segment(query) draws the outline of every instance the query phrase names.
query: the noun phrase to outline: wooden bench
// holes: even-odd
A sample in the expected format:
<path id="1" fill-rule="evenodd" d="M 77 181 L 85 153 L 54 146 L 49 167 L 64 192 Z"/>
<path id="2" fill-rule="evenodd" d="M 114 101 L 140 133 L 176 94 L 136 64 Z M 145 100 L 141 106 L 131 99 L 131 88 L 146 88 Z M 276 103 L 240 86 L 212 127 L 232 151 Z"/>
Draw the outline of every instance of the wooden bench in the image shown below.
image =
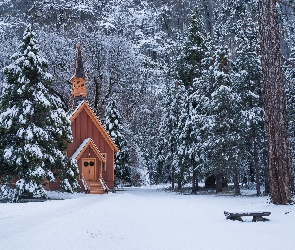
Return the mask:
<path id="1" fill-rule="evenodd" d="M 244 216 L 253 216 L 253 218 L 252 222 L 261 221 L 268 221 L 269 219 L 262 217 L 264 216 L 268 216 L 272 213 L 270 212 L 250 212 L 236 213 L 232 213 L 224 211 L 224 215 L 226 216 L 226 219 L 234 220 L 243 221 L 242 218 Z"/>

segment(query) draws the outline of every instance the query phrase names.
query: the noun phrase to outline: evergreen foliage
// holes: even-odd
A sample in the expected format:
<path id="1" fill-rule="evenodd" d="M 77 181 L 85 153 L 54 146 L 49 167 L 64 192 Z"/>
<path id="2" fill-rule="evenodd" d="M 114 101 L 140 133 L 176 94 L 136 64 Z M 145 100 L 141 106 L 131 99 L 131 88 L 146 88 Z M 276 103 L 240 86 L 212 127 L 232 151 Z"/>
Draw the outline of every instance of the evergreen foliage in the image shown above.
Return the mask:
<path id="1" fill-rule="evenodd" d="M 207 152 L 209 164 L 212 168 L 214 174 L 220 178 L 216 181 L 221 181 L 221 177 L 233 171 L 237 168 L 237 161 L 239 154 L 239 146 L 238 144 L 241 139 L 239 133 L 240 131 L 238 126 L 240 117 L 239 102 L 240 98 L 235 85 L 236 81 L 234 71 L 234 64 L 231 60 L 230 61 L 228 47 L 216 46 L 211 59 L 213 63 L 204 72 L 203 76 L 204 82 L 210 90 L 208 97 L 209 97 L 209 101 L 204 108 L 206 109 L 208 118 L 210 118 L 210 131 L 207 138 L 206 144 L 208 145 Z"/>
<path id="2" fill-rule="evenodd" d="M 243 3 L 230 3 L 226 1 L 219 7 L 220 13 L 216 13 L 216 19 L 219 23 L 214 27 L 214 36 L 213 45 L 207 43 L 208 49 L 202 65 L 203 70 L 201 77 L 195 80 L 194 85 L 196 90 L 194 95 L 199 97 L 197 104 L 197 114 L 202 115 L 199 123 L 203 140 L 199 146 L 203 153 L 204 174 L 209 175 L 213 173 L 217 179 L 217 189 L 221 192 L 222 177 L 229 179 L 233 178 L 236 194 L 239 194 L 239 181 L 241 177 L 241 169 L 248 179 L 252 171 L 252 181 L 257 180 L 258 186 L 262 168 L 258 169 L 263 163 L 265 150 L 264 135 L 263 105 L 261 83 L 261 69 L 258 55 L 257 26 L 253 18 L 253 9 Z M 227 39 L 231 39 L 235 46 L 230 48 L 225 44 Z M 243 18 L 237 21 L 235 13 L 239 13 Z M 229 19 L 225 18 L 227 12 Z"/>
<path id="3" fill-rule="evenodd" d="M 166 86 L 163 104 L 164 105 L 161 123 L 160 122 L 158 141 L 156 149 L 157 164 L 155 176 L 156 183 L 165 182 L 163 183 L 171 182 L 174 189 L 174 181 L 176 168 L 178 167 L 177 155 L 178 139 L 178 131 L 179 111 L 178 107 L 179 97 L 178 90 L 178 86 L 179 85 L 175 84 L 171 86 L 170 85 Z"/>
<path id="4" fill-rule="evenodd" d="M 200 171 L 202 163 L 200 161 L 201 151 L 199 146 L 200 140 L 200 134 L 199 120 L 196 112 L 197 108 L 198 98 L 195 94 L 198 87 L 194 83 L 195 79 L 199 79 L 202 75 L 203 66 L 202 62 L 208 50 L 207 44 L 209 40 L 204 28 L 203 18 L 200 14 L 198 9 L 196 6 L 191 17 L 188 30 L 188 35 L 181 56 L 177 63 L 177 75 L 180 80 L 177 89 L 177 96 L 179 117 L 177 127 L 177 148 L 174 162 L 179 190 L 182 186 L 182 184 L 192 181 L 193 185 L 193 189 L 195 189 L 196 179 L 201 177 L 201 173 Z"/>
<path id="5" fill-rule="evenodd" d="M 177 75 L 187 89 L 191 88 L 193 83 L 194 79 L 200 77 L 201 73 L 202 61 L 205 56 L 206 48 L 207 50 L 206 43 L 208 40 L 208 36 L 205 30 L 203 19 L 199 12 L 198 7 L 195 7 L 194 12 L 191 16 L 188 29 L 188 34 L 182 51 L 179 59 L 177 63 Z"/>
<path id="6" fill-rule="evenodd" d="M 236 66 L 236 70 L 239 75 L 239 90 L 241 98 L 242 109 L 241 118 L 241 125 L 242 137 L 244 142 L 241 146 L 241 150 L 243 154 L 244 165 L 248 166 L 248 169 L 244 168 L 243 175 L 247 178 L 248 182 L 256 182 L 257 194 L 260 194 L 261 175 L 262 177 L 264 175 L 266 146 L 265 141 L 265 127 L 263 102 L 262 79 L 261 63 L 259 57 L 259 47 L 257 21 L 253 20 L 252 13 L 247 9 L 242 15 L 243 18 L 236 23 L 236 35 L 235 39 L 237 47 L 235 56 Z"/>
<path id="7" fill-rule="evenodd" d="M 23 37 L 23 42 L 20 47 L 20 51 L 12 56 L 13 63 L 4 69 L 7 77 L 7 82 L 3 92 L 0 104 L 0 130 L 1 152 L 3 163 L 1 166 L 0 175 L 2 178 L 1 196 L 16 202 L 21 196 L 36 197 L 45 197 L 46 193 L 42 186 L 43 180 L 53 181 L 57 177 L 60 181 L 62 186 L 66 191 L 73 192 L 78 186 L 76 178 L 78 171 L 76 164 L 66 157 L 64 153 L 67 148 L 67 143 L 72 141 L 72 137 L 70 123 L 67 117 L 60 99 L 51 92 L 52 78 L 50 74 L 46 73 L 47 61 L 40 55 L 38 43 L 35 38 L 35 34 L 32 30 L 31 26 L 28 26 Z M 16 181 L 15 187 L 12 183 Z"/>
<path id="8" fill-rule="evenodd" d="M 130 161 L 130 152 L 127 141 L 124 135 L 124 131 L 123 122 L 118 109 L 116 100 L 113 98 L 111 98 L 108 104 L 106 109 L 105 126 L 106 130 L 119 149 L 120 151 L 115 154 L 115 172 L 116 182 L 122 181 L 126 183 L 131 184 L 131 169 L 129 165 Z"/>

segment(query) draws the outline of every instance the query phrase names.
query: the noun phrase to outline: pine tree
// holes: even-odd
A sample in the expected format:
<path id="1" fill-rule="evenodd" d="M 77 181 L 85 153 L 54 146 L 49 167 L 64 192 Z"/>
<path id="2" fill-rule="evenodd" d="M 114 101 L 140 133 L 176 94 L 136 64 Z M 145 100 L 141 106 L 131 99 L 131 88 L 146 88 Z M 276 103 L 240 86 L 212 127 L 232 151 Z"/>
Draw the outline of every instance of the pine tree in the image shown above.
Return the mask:
<path id="1" fill-rule="evenodd" d="M 188 29 L 188 36 L 184 45 L 183 51 L 177 63 L 177 75 L 179 79 L 178 95 L 179 103 L 178 112 L 179 110 L 178 133 L 178 141 L 176 157 L 177 164 L 173 164 L 176 166 L 178 183 L 178 188 L 181 188 L 181 184 L 192 180 L 193 192 L 195 192 L 197 183 L 197 175 L 199 167 L 198 163 L 199 148 L 195 148 L 198 140 L 198 132 L 200 128 L 192 119 L 197 117 L 192 115 L 196 110 L 196 102 L 195 95 L 196 89 L 194 83 L 195 79 L 200 78 L 202 73 L 202 62 L 208 49 L 207 46 L 208 38 L 205 30 L 202 16 L 201 16 L 197 7 L 195 7 L 194 12 L 191 17 Z"/>
<path id="2" fill-rule="evenodd" d="M 191 141 L 193 142 L 190 148 L 188 148 L 187 154 L 191 161 L 190 171 L 192 175 L 192 192 L 195 193 L 198 188 L 198 180 L 204 179 L 208 165 L 207 164 L 207 153 L 206 140 L 208 136 L 210 129 L 211 121 L 211 117 L 207 115 L 206 108 L 208 104 L 207 102 L 209 99 L 205 96 L 201 86 L 202 86 L 202 77 L 194 79 L 194 85 L 199 87 L 194 93 L 189 96 L 190 103 L 190 107 L 189 118 L 186 124 L 185 131 L 190 134 Z"/>
<path id="3" fill-rule="evenodd" d="M 194 79 L 200 77 L 201 73 L 202 63 L 203 58 L 204 60 L 206 49 L 207 51 L 206 43 L 208 39 L 204 26 L 203 19 L 199 12 L 198 7 L 195 7 L 194 12 L 191 16 L 189 25 L 188 30 L 188 35 L 186 40 L 184 44 L 184 48 L 177 63 L 177 75 L 179 79 L 189 91 L 193 91 L 190 88 L 192 87 Z"/>
<path id="4" fill-rule="evenodd" d="M 156 165 L 153 174 L 153 179 L 156 184 L 163 183 L 167 183 L 171 181 L 171 174 L 170 143 L 169 137 L 171 129 L 170 119 L 171 115 L 171 106 L 173 98 L 171 89 L 166 85 L 163 95 L 163 99 L 162 104 L 163 108 L 162 113 L 160 125 L 158 131 L 157 141 L 156 146 Z"/>
<path id="5" fill-rule="evenodd" d="M 260 84 L 259 73 L 260 68 L 257 55 L 257 40 L 254 39 L 255 35 L 249 36 L 250 28 L 254 29 L 255 24 L 250 23 L 250 14 L 246 18 L 244 13 L 253 9 L 253 3 L 246 3 L 243 1 L 220 1 L 214 12 L 215 18 L 215 23 L 213 33 L 212 46 L 208 43 L 208 47 L 212 47 L 211 53 L 207 53 L 206 57 L 203 61 L 203 73 L 201 77 L 195 80 L 196 90 L 195 95 L 199 96 L 199 101 L 197 102 L 198 114 L 203 114 L 204 119 L 198 119 L 206 130 L 200 131 L 203 136 L 204 140 L 200 145 L 204 152 L 203 163 L 207 172 L 216 174 L 216 190 L 221 192 L 222 186 L 222 178 L 233 178 L 235 186 L 235 193 L 239 194 L 239 186 L 240 170 L 246 161 L 245 159 L 251 153 L 245 145 L 251 131 L 251 139 L 255 135 L 254 144 L 250 146 L 255 156 L 248 161 L 255 161 L 256 166 L 258 166 L 258 144 L 263 138 L 263 121 L 260 130 L 254 126 L 257 119 L 260 124 L 263 115 Z M 263 155 L 263 143 L 261 143 L 260 154 L 259 156 Z M 252 130 L 248 127 L 255 127 Z M 262 163 L 262 156 L 259 163 Z M 256 175 L 259 176 L 259 170 Z M 252 144 L 252 140 L 248 143 Z"/>
<path id="6" fill-rule="evenodd" d="M 129 149 L 127 141 L 124 135 L 124 129 L 122 119 L 119 112 L 115 98 L 110 98 L 106 110 L 105 122 L 105 126 L 106 130 L 113 140 L 118 147 L 120 151 L 115 154 L 115 175 L 117 183 L 120 181 L 131 184 L 131 169 L 129 165 L 130 159 Z"/>
<path id="7" fill-rule="evenodd" d="M 253 18 L 250 11 L 245 8 L 245 12 L 241 16 L 241 20 L 237 21 L 235 28 L 236 32 L 235 42 L 237 47 L 235 53 L 236 71 L 239 77 L 237 79 L 237 91 L 240 93 L 242 106 L 242 110 L 240 124 L 243 139 L 244 143 L 240 146 L 243 153 L 243 157 L 245 161 L 250 167 L 247 171 L 245 177 L 252 182 L 256 181 L 256 186 L 257 194 L 260 195 L 261 173 L 263 170 L 260 166 L 265 165 L 265 158 L 264 156 L 266 151 L 265 136 L 265 127 L 263 103 L 262 82 L 262 78 L 261 65 L 258 53 L 259 51 L 258 33 L 257 22 Z"/>
<path id="8" fill-rule="evenodd" d="M 47 61 L 40 55 L 37 41 L 30 25 L 26 29 L 23 38 L 23 42 L 20 46 L 20 52 L 16 53 L 12 56 L 13 63 L 4 69 L 7 77 L 7 84 L 4 89 L 0 105 L 0 131 L 1 153 L 4 163 L 1 167 L 2 184 L 1 191 L 1 196 L 16 202 L 21 196 L 36 197 L 46 197 L 46 193 L 42 186 L 42 183 L 46 178 L 49 182 L 54 180 L 54 172 L 61 183 L 62 187 L 66 190 L 72 192 L 78 187 L 76 177 L 78 172 L 77 165 L 66 157 L 64 153 L 67 148 L 67 143 L 72 142 L 72 135 L 69 121 L 64 110 L 61 100 L 50 91 L 52 78 L 50 74 L 46 73 Z M 16 180 L 15 189 L 12 184 Z"/>
<path id="9" fill-rule="evenodd" d="M 204 85 L 202 88 L 206 90 L 201 98 L 204 99 L 204 109 L 209 123 L 207 136 L 205 144 L 207 145 L 207 157 L 209 168 L 216 176 L 216 191 L 219 192 L 222 190 L 222 178 L 230 173 L 232 174 L 235 186 L 235 193 L 239 194 L 238 165 L 239 151 L 240 129 L 237 125 L 239 122 L 239 114 L 240 116 L 239 103 L 240 99 L 235 84 L 234 62 L 229 57 L 229 52 L 227 46 L 215 46 L 212 57 L 209 56 L 208 59 L 204 60 L 207 64 L 207 68 L 203 72 L 202 80 Z"/>
<path id="10" fill-rule="evenodd" d="M 178 84 L 176 88 L 176 92 L 175 99 L 177 107 L 176 108 L 177 126 L 174 131 L 175 137 L 176 138 L 175 145 L 175 151 L 172 164 L 174 166 L 175 174 L 175 178 L 177 182 L 179 191 L 181 189 L 183 184 L 187 183 L 189 181 L 191 162 L 190 156 L 188 153 L 189 149 L 193 146 L 190 136 L 190 127 L 186 126 L 189 119 L 189 107 L 188 92 L 182 84 Z"/>
<path id="11" fill-rule="evenodd" d="M 177 92 L 178 92 L 178 83 L 174 84 L 170 84 L 165 87 L 165 92 L 163 103 L 163 110 L 161 123 L 159 128 L 159 132 L 158 141 L 156 149 L 157 163 L 156 171 L 155 175 L 157 176 L 158 182 L 171 182 L 172 189 L 174 189 L 175 177 L 175 172 L 178 166 L 178 160 L 177 156 L 178 144 L 179 133 L 178 129 L 179 115 L 179 111 L 178 107 L 179 101 Z"/>

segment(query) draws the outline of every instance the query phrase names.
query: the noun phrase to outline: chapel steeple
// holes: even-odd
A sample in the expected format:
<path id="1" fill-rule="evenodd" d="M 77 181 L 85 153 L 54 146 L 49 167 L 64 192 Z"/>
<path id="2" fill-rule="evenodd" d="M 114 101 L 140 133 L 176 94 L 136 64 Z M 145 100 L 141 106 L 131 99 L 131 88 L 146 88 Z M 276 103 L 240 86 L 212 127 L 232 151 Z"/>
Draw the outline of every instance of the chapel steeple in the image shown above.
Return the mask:
<path id="1" fill-rule="evenodd" d="M 79 42 L 77 45 L 75 60 L 75 65 L 74 74 L 70 80 L 70 81 L 72 84 L 72 93 L 71 93 L 73 98 L 76 99 L 76 97 L 83 97 L 77 99 L 87 99 L 86 84 L 87 79 L 85 70 L 84 65 L 84 59 L 82 55 L 82 50 L 81 45 Z"/>

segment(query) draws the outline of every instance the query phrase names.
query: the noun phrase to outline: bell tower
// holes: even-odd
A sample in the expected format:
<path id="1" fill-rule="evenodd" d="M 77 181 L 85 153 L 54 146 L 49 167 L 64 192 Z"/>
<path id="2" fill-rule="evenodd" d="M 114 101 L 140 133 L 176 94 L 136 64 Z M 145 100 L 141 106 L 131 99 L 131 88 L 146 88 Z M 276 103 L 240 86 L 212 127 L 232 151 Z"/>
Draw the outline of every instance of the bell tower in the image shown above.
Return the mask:
<path id="1" fill-rule="evenodd" d="M 81 45 L 79 42 L 77 45 L 75 59 L 75 64 L 74 75 L 71 77 L 70 81 L 72 84 L 72 90 L 71 94 L 73 102 L 73 109 L 75 105 L 76 107 L 77 102 L 87 99 L 86 84 L 87 79 L 85 70 L 84 65 L 84 59 L 82 55 L 82 50 Z"/>

